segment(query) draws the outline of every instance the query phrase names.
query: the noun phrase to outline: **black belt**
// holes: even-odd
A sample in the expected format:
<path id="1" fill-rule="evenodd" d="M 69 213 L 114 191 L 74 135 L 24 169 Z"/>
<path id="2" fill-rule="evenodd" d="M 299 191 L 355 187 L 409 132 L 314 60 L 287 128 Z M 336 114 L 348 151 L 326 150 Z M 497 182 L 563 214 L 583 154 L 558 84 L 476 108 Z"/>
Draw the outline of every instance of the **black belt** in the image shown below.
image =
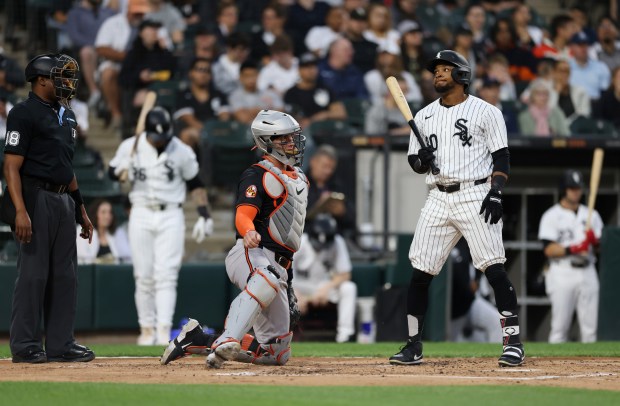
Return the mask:
<path id="1" fill-rule="evenodd" d="M 161 203 L 159 204 L 150 204 L 143 207 L 145 207 L 155 211 L 163 211 L 169 208 L 180 208 L 182 207 L 182 203 L 171 203 L 167 204 L 165 203 Z"/>
<path id="2" fill-rule="evenodd" d="M 456 183 L 455 184 L 447 185 L 436 184 L 438 190 L 447 193 L 452 193 L 460 190 L 461 183 Z M 482 179 L 476 180 L 474 181 L 474 185 L 478 185 L 486 183 L 488 178 L 484 178 Z"/>
<path id="3" fill-rule="evenodd" d="M 68 192 L 69 185 L 64 185 L 56 184 L 49 182 L 36 178 L 28 176 L 23 176 L 23 182 L 25 183 L 47 191 L 59 194 L 63 194 Z"/>
<path id="4" fill-rule="evenodd" d="M 281 266 L 287 270 L 289 270 L 292 264 L 292 260 L 287 258 L 284 256 L 280 254 L 276 253 L 274 253 L 275 259 L 276 262 Z"/>

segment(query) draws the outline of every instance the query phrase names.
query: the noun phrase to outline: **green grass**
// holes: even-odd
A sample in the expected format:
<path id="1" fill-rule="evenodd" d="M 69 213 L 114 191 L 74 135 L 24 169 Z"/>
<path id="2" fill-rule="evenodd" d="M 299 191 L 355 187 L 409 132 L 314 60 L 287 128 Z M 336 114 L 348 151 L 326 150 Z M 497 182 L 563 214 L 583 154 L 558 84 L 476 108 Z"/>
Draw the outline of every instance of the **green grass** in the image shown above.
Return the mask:
<path id="1" fill-rule="evenodd" d="M 396 353 L 403 343 L 345 344 L 308 342 L 293 342 L 293 356 L 304 357 L 350 357 L 354 356 L 369 357 L 388 357 Z M 620 342 L 601 342 L 589 344 L 576 343 L 554 344 L 535 342 L 526 344 L 526 356 L 531 357 L 577 357 L 581 356 L 594 357 L 620 357 Z M 498 357 L 500 350 L 500 344 L 429 342 L 424 345 L 424 354 L 426 358 L 455 357 Z M 161 356 L 164 347 L 141 347 L 134 345 L 113 344 L 115 345 L 94 345 L 90 346 L 98 356 Z M 10 358 L 10 351 L 8 345 L 0 345 L 0 358 Z M 87 341 L 82 344 L 89 345 Z"/>
<path id="2" fill-rule="evenodd" d="M 331 405 L 379 406 L 386 405 L 454 405 L 470 403 L 479 406 L 508 403 L 512 405 L 528 405 L 561 404 L 562 406 L 592 404 L 599 406 L 617 404 L 618 392 L 598 391 L 525 386 L 453 386 L 415 387 L 411 386 L 391 387 L 316 387 L 278 386 L 206 385 L 141 385 L 98 383 L 0 382 L 0 405 L 90 405 L 146 405 L 150 406 L 187 404 L 271 406 L 281 404 L 300 406 Z"/>

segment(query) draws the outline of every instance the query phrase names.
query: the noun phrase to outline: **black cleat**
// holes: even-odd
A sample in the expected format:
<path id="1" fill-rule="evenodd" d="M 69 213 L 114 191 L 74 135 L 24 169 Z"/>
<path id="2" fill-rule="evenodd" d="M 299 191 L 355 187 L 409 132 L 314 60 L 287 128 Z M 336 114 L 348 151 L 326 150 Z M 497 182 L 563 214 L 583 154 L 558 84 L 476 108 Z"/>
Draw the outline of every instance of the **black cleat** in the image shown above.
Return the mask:
<path id="1" fill-rule="evenodd" d="M 169 343 L 160 359 L 160 363 L 164 365 L 188 355 L 201 353 L 208 354 L 209 347 L 203 346 L 199 346 L 193 345 L 195 340 L 204 334 L 201 326 L 197 320 L 193 319 L 189 319 L 189 321 L 182 327 L 181 331 L 177 337 Z"/>
<path id="2" fill-rule="evenodd" d="M 523 364 L 525 360 L 525 356 L 524 349 L 522 344 L 516 344 L 514 345 L 507 345 L 503 347 L 503 352 L 498 361 L 499 367 L 514 367 L 519 366 Z"/>
<path id="3" fill-rule="evenodd" d="M 47 357 L 46 352 L 36 347 L 29 347 L 12 356 L 12 363 L 29 363 L 34 364 L 45 363 L 48 361 Z"/>
<path id="4" fill-rule="evenodd" d="M 422 363 L 423 357 L 422 350 L 423 346 L 421 341 L 416 341 L 414 342 L 408 341 L 400 350 L 400 352 L 392 356 L 389 360 L 390 364 L 397 365 L 417 365 Z"/>
<path id="5" fill-rule="evenodd" d="M 91 361 L 96 358 L 94 352 L 87 347 L 74 343 L 72 347 L 68 351 L 63 354 L 56 356 L 48 356 L 48 362 L 87 362 Z"/>

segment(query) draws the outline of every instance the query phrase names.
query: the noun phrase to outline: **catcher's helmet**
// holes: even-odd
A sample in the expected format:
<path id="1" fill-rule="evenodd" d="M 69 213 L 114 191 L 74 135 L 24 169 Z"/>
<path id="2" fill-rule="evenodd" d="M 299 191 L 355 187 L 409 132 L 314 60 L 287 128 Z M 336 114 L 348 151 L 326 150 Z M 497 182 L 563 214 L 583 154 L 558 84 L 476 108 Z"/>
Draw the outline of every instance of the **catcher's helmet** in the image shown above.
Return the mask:
<path id="1" fill-rule="evenodd" d="M 263 110 L 258 113 L 251 126 L 251 129 L 254 140 L 257 147 L 266 153 L 272 156 L 285 165 L 296 166 L 302 166 L 306 138 L 301 132 L 301 128 L 299 124 L 292 116 L 278 111 L 270 110 Z M 292 134 L 294 146 L 294 152 L 287 152 L 282 145 L 273 141 L 273 137 L 278 137 Z"/>
<path id="2" fill-rule="evenodd" d="M 30 82 L 41 76 L 49 78 L 53 80 L 56 96 L 62 104 L 67 104 L 70 99 L 74 97 L 77 89 L 77 75 L 79 71 L 79 65 L 75 59 L 64 54 L 43 54 L 37 56 L 30 61 L 25 69 L 26 80 Z"/>
<path id="3" fill-rule="evenodd" d="M 313 248 L 317 251 L 328 248 L 333 244 L 337 233 L 337 224 L 334 218 L 330 214 L 322 213 L 316 216 L 310 225 L 308 231 L 308 235 Z"/>
<path id="4" fill-rule="evenodd" d="M 145 121 L 145 129 L 147 138 L 152 142 L 157 143 L 167 143 L 173 136 L 172 124 L 170 115 L 165 108 L 159 106 L 155 107 L 147 113 Z"/>
<path id="5" fill-rule="evenodd" d="M 567 188 L 578 188 L 583 189 L 584 187 L 583 175 L 577 170 L 570 169 L 566 170 L 560 179 L 559 186 L 559 194 L 560 200 L 565 194 Z"/>
<path id="6" fill-rule="evenodd" d="M 464 85 L 466 89 L 471 81 L 471 69 L 467 60 L 463 56 L 456 52 L 451 50 L 443 50 L 438 52 L 434 59 L 428 62 L 425 68 L 432 73 L 434 73 L 435 69 L 438 64 L 448 64 L 455 67 L 452 71 L 451 75 L 454 82 Z"/>

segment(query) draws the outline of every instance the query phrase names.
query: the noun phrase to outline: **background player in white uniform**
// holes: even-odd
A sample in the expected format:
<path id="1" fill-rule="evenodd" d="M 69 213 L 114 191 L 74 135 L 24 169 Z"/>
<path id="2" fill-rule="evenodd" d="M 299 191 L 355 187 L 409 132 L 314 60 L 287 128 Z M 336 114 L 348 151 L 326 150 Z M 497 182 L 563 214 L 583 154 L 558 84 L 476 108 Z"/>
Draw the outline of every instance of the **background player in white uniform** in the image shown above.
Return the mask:
<path id="1" fill-rule="evenodd" d="M 305 221 L 308 191 L 308 180 L 300 169 L 305 146 L 305 138 L 297 121 L 287 114 L 271 110 L 261 110 L 253 121 L 251 129 L 257 147 L 266 153 L 263 160 L 247 169 L 241 176 L 237 191 L 235 221 L 237 242 L 225 259 L 226 270 L 230 280 L 242 291 L 231 304 L 223 333 L 214 341 L 202 332 L 197 321 L 192 319 L 184 325 L 178 337 L 171 341 L 161 358 L 161 363 L 165 364 L 187 353 L 193 353 L 188 349 L 193 346 L 210 347 L 207 363 L 208 367 L 219 368 L 227 360 L 273 365 L 284 365 L 290 357 L 290 345 L 292 338 L 289 303 L 294 301 L 291 285 L 292 279 L 291 266 L 294 253 L 299 249 Z M 246 334 L 252 327 L 257 339 Z"/>
<path id="2" fill-rule="evenodd" d="M 310 304 L 317 307 L 324 306 L 329 302 L 338 304 L 338 319 L 336 341 L 340 343 L 349 341 L 355 332 L 355 312 L 357 292 L 357 286 L 351 279 L 352 266 L 348 249 L 344 238 L 337 233 L 337 222 L 331 215 L 323 213 L 316 216 L 302 237 L 300 248 L 294 255 L 294 268 L 295 291 L 302 316 L 306 313 Z"/>
<path id="3" fill-rule="evenodd" d="M 135 155 L 130 155 L 136 137 L 129 138 L 122 142 L 110 164 L 110 176 L 116 180 L 123 170 L 128 170 L 132 188 L 129 196 L 132 206 L 129 221 L 129 237 L 133 259 L 134 275 L 136 283 L 135 299 L 141 333 L 138 339 L 138 345 L 168 344 L 176 302 L 176 287 L 184 250 L 185 222 L 182 206 L 186 198 L 186 189 L 189 189 L 201 215 L 193 229 L 193 236 L 199 243 L 213 231 L 213 222 L 207 208 L 207 193 L 198 176 L 199 168 L 196 157 L 191 148 L 173 136 L 171 118 L 163 107 L 155 107 L 146 115 L 145 134 L 139 135 Z"/>
<path id="4" fill-rule="evenodd" d="M 428 303 L 428 290 L 433 277 L 439 273 L 451 250 L 463 235 L 469 244 L 474 266 L 484 272 L 494 291 L 503 331 L 503 352 L 499 360 L 500 366 L 518 366 L 524 362 L 524 352 L 519 336 L 516 294 L 503 266 L 506 260 L 502 240 L 502 205 L 501 192 L 509 173 L 509 156 L 505 123 L 500 110 L 478 98 L 464 93 L 471 81 L 471 71 L 465 58 L 454 51 L 446 50 L 439 52 L 426 68 L 434 74 L 434 87 L 441 97 L 418 112 L 414 120 L 428 146 L 421 148 L 415 136 L 411 134 L 408 156 L 409 162 L 415 172 L 427 175 L 426 182 L 431 189 L 418 221 L 409 255 L 413 268 L 407 306 L 409 338 L 402 350 L 390 358 L 390 363 L 409 365 L 422 363 L 422 347 L 421 336 Z M 429 165 L 434 159 L 441 171 L 437 176 L 429 173 Z"/>
<path id="5" fill-rule="evenodd" d="M 592 249 L 597 247 L 601 236 L 603 225 L 602 219 L 597 211 L 593 211 L 590 230 L 585 229 L 588 212 L 587 207 L 580 203 L 582 197 L 583 177 L 578 171 L 567 170 L 560 181 L 560 201 L 546 211 L 541 218 L 538 238 L 544 242 L 544 252 L 549 260 L 549 269 L 545 277 L 546 287 L 552 306 L 551 328 L 549 342 L 554 343 L 566 342 L 574 314 L 576 309 L 580 328 L 582 342 L 596 342 L 599 299 L 599 283 L 595 265 L 596 259 Z"/>

